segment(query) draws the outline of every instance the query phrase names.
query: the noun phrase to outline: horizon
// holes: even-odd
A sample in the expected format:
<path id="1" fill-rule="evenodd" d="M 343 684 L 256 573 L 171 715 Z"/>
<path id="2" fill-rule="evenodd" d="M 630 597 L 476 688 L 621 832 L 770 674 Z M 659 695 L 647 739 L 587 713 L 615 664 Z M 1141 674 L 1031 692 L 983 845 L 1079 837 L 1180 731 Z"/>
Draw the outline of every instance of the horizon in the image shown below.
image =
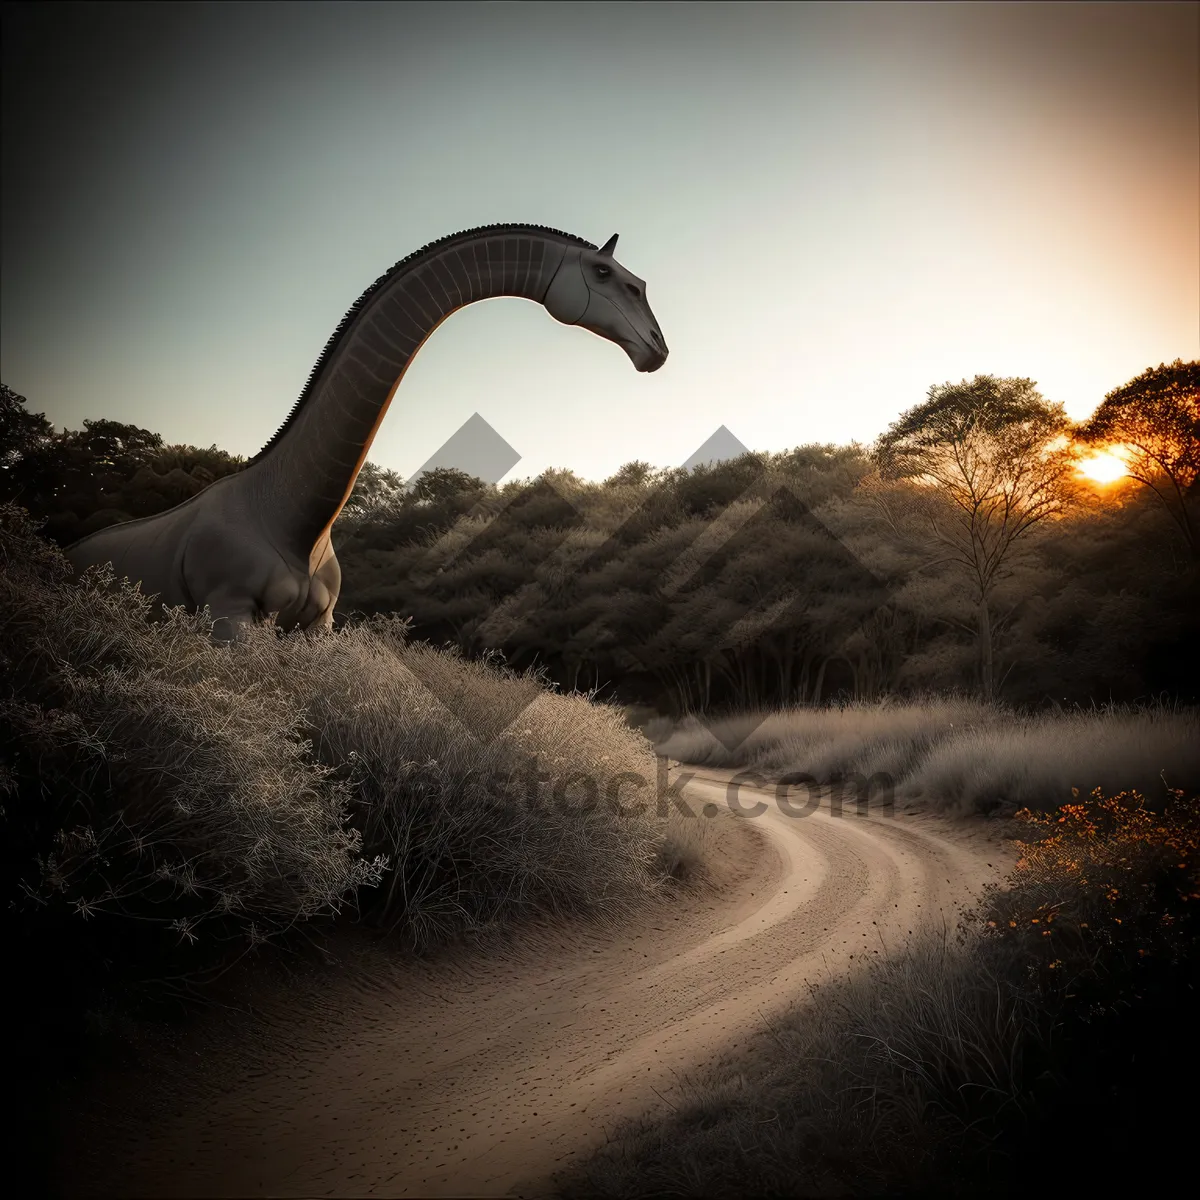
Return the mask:
<path id="1" fill-rule="evenodd" d="M 499 221 L 543 223 L 599 243 L 618 232 L 617 258 L 642 278 L 672 353 L 662 372 L 642 377 L 617 348 L 514 301 L 487 301 L 455 314 L 415 359 L 368 459 L 409 479 L 477 413 L 519 456 L 504 482 L 556 468 L 600 480 L 635 458 L 663 468 L 683 464 L 723 425 L 743 446 L 775 454 L 804 444 L 868 444 L 935 385 L 984 374 L 1030 378 L 1078 422 L 1112 390 L 1156 364 L 1200 356 L 1200 92 L 1196 54 L 1200 6 L 1185 4 L 640 5 L 573 5 L 13 5 L 5 13 L 3 379 L 61 429 L 100 417 L 141 425 L 177 442 L 254 456 L 284 420 L 330 334 L 359 294 L 395 261 L 447 233 Z"/>

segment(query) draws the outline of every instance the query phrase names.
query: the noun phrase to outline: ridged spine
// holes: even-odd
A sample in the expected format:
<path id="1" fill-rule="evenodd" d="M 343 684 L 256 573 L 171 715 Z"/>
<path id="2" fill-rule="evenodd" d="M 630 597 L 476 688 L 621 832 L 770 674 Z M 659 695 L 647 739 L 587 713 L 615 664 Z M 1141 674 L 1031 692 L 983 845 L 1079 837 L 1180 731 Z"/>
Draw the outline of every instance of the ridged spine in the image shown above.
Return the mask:
<path id="1" fill-rule="evenodd" d="M 329 339 L 312 370 L 300 395 L 280 427 L 259 452 L 248 461 L 247 466 L 259 461 L 278 444 L 314 394 L 316 382 L 350 328 L 374 295 L 404 272 L 410 270 L 420 260 L 432 254 L 430 272 L 433 279 L 449 297 L 449 287 L 458 287 L 451 274 L 444 279 L 431 266 L 437 262 L 436 254 L 461 244 L 465 247 L 480 238 L 501 236 L 532 237 L 550 236 L 562 239 L 569 244 L 596 250 L 596 245 L 564 231 L 537 225 L 500 223 L 460 231 L 427 244 L 398 261 L 365 290 L 346 313 Z M 491 278 L 491 263 L 480 260 L 476 252 L 479 246 L 472 246 L 472 261 L 480 279 Z M 456 295 L 457 303 L 468 303 L 476 297 Z"/>

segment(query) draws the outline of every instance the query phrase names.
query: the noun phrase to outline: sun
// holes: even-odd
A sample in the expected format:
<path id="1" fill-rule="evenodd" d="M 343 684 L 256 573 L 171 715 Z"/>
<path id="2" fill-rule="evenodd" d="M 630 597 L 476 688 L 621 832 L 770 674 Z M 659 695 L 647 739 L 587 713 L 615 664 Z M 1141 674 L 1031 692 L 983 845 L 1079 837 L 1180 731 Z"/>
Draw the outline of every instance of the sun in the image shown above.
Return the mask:
<path id="1" fill-rule="evenodd" d="M 1126 462 L 1119 454 L 1111 450 L 1099 452 L 1079 461 L 1077 468 L 1082 475 L 1095 483 L 1111 483 L 1127 475 L 1128 469 Z"/>

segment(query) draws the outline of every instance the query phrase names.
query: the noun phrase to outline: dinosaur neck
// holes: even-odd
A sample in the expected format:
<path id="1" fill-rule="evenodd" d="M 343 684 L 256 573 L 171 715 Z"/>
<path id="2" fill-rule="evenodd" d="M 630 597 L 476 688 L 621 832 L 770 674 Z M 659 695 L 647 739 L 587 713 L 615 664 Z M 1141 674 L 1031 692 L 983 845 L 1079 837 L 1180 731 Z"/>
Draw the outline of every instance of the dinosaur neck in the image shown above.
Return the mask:
<path id="1" fill-rule="evenodd" d="M 515 296 L 541 302 L 571 242 L 567 238 L 514 228 L 488 230 L 433 246 L 398 266 L 378 284 L 327 350 L 304 396 L 280 433 L 250 468 L 259 516 L 267 525 L 280 548 L 307 555 L 323 540 L 349 496 L 375 436 L 407 368 L 422 344 L 449 315 L 470 303 L 499 296 Z"/>

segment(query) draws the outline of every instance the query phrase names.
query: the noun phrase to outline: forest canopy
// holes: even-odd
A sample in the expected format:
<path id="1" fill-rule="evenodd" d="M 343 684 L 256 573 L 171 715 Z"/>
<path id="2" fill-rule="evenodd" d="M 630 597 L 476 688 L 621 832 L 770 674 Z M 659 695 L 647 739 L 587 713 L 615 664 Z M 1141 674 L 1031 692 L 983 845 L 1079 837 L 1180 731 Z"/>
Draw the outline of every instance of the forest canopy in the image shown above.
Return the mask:
<path id="1" fill-rule="evenodd" d="M 1178 361 L 1148 371 L 1108 394 L 1089 420 L 1077 426 L 1029 380 L 986 376 L 931 387 L 925 400 L 904 411 L 873 446 L 808 445 L 685 470 L 631 461 L 603 482 L 584 481 L 565 469 L 497 486 L 446 468 L 412 483 L 367 463 L 333 532 L 344 579 L 336 619 L 391 612 L 412 620 L 411 636 L 477 656 L 500 654 L 516 668 L 540 665 L 559 686 L 678 713 L 943 691 L 968 692 L 1027 706 L 1168 696 L 1196 700 L 1196 638 L 1200 363 Z M 247 464 L 215 447 L 167 446 L 154 432 L 109 420 L 85 420 L 83 431 L 59 431 L 6 386 L 0 393 L 0 500 L 13 500 L 44 522 L 43 534 L 63 545 L 105 525 L 165 510 Z M 1082 454 L 1113 447 L 1128 473 L 1106 485 L 1089 480 L 1077 469 Z"/>

